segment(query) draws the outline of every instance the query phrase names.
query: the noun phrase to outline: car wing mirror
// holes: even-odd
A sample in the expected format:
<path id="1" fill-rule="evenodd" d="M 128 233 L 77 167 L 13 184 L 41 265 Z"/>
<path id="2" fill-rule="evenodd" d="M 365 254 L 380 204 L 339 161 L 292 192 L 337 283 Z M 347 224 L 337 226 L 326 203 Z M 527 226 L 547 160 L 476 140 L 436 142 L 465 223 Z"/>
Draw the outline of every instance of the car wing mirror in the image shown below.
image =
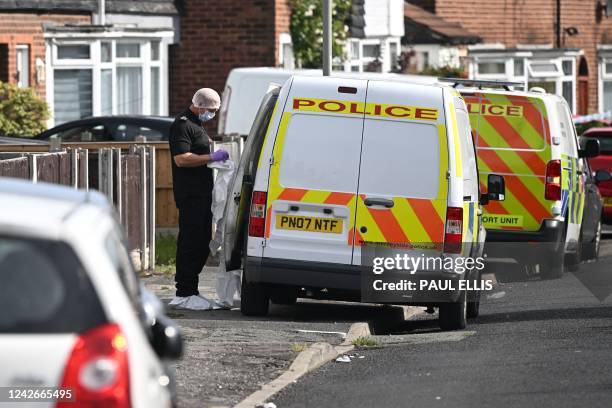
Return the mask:
<path id="1" fill-rule="evenodd" d="M 161 358 L 174 359 L 179 359 L 183 353 L 183 339 L 181 331 L 177 324 L 165 315 L 161 315 L 157 317 L 155 324 L 152 327 L 152 346 L 156 353 Z"/>
<path id="2" fill-rule="evenodd" d="M 480 204 L 485 205 L 492 201 L 503 201 L 505 198 L 505 181 L 503 176 L 495 174 L 489 174 L 487 182 L 487 193 L 482 194 L 480 200 Z"/>
<path id="3" fill-rule="evenodd" d="M 607 181 L 612 180 L 612 174 L 607 170 L 604 169 L 600 169 L 595 172 L 595 174 L 594 178 L 596 183 L 599 183 Z"/>
<path id="4" fill-rule="evenodd" d="M 598 156 L 600 153 L 600 144 L 598 140 L 594 139 L 589 139 L 585 141 L 584 149 L 578 149 L 578 156 L 581 158 L 589 158 Z"/>

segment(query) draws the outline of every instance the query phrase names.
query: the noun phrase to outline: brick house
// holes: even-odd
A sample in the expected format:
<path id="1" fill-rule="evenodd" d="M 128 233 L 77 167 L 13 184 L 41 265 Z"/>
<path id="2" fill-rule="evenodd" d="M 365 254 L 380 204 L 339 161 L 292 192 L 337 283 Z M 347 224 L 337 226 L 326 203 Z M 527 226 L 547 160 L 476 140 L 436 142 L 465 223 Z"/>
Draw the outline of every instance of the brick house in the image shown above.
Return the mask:
<path id="1" fill-rule="evenodd" d="M 155 114 L 164 115 L 168 113 L 168 47 L 174 43 L 178 27 L 178 13 L 173 0 L 150 0 L 142 1 L 106 0 L 105 14 L 98 13 L 98 0 L 0 0 L 0 81 L 8 81 L 22 87 L 32 87 L 39 96 L 48 102 L 52 115 L 47 126 L 92 115 L 127 114 Z"/>
<path id="2" fill-rule="evenodd" d="M 180 13 L 180 42 L 171 48 L 170 84 L 171 88 L 170 113 L 176 113 L 185 108 L 196 88 L 206 86 L 219 90 L 223 89 L 227 75 L 232 68 L 255 66 L 283 67 L 290 69 L 295 68 L 289 30 L 290 18 L 289 0 L 225 0 L 221 2 L 206 0 L 175 0 Z M 334 69 L 357 72 L 369 71 L 373 69 L 386 72 L 391 71 L 400 50 L 400 40 L 404 33 L 403 20 L 403 0 L 353 0 L 353 10 L 362 22 L 361 26 L 353 28 L 346 45 L 346 61 L 335 66 Z"/>
<path id="3" fill-rule="evenodd" d="M 510 2 L 502 0 L 409 0 L 409 2 L 425 9 L 450 22 L 459 23 L 466 29 L 482 38 L 483 43 L 469 47 L 469 73 L 472 78 L 512 80 L 525 83 L 528 88 L 537 86 L 566 97 L 576 114 L 612 111 L 612 4 L 609 4 L 610 13 L 606 14 L 606 3 L 612 3 L 602 0 L 519 0 Z"/>

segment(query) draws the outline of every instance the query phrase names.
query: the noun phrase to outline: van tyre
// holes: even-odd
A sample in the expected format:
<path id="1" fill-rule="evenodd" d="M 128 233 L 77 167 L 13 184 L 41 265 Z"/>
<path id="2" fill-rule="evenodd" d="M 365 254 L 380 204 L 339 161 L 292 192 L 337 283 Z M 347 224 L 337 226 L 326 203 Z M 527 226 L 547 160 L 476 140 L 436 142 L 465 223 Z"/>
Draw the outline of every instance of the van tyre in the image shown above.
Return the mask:
<path id="1" fill-rule="evenodd" d="M 598 258 L 600 246 L 601 236 L 601 221 L 599 221 L 597 227 L 595 236 L 591 242 L 587 242 L 582 244 L 582 260 L 597 260 Z"/>
<path id="2" fill-rule="evenodd" d="M 294 305 L 297 301 L 297 295 L 294 293 L 273 293 L 270 298 L 272 302 L 273 303 L 279 305 Z"/>
<path id="3" fill-rule="evenodd" d="M 269 295 L 265 286 L 261 283 L 247 282 L 244 271 L 242 275 L 241 298 L 241 313 L 246 316 L 264 316 L 268 314 L 269 308 Z"/>
<path id="4" fill-rule="evenodd" d="M 439 308 L 439 325 L 441 329 L 446 331 L 453 330 L 460 330 L 465 328 L 467 324 L 467 298 L 466 293 L 464 290 L 460 296 L 459 300 L 457 302 L 441 304 Z"/>
<path id="5" fill-rule="evenodd" d="M 546 259 L 541 263 L 539 264 L 540 270 L 540 274 L 543 279 L 557 279 L 561 278 L 564 272 L 565 261 L 563 252 L 557 252 L 546 255 Z"/>
<path id="6" fill-rule="evenodd" d="M 479 316 L 479 312 L 480 302 L 481 293 L 479 290 L 478 292 L 475 299 L 471 301 L 468 301 L 466 314 L 467 318 L 475 318 Z"/>
<path id="7" fill-rule="evenodd" d="M 579 270 L 582 257 L 583 238 L 582 231 L 579 237 L 579 241 L 575 252 L 570 254 L 566 255 L 565 260 L 566 266 L 569 272 L 576 272 Z"/>

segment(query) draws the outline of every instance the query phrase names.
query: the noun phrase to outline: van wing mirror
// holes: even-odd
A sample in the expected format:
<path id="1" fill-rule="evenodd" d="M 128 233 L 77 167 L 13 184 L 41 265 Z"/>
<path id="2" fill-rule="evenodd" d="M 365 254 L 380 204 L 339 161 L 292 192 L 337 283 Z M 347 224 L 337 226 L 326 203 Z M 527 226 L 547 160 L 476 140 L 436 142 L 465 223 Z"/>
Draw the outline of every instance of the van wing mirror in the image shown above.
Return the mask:
<path id="1" fill-rule="evenodd" d="M 586 158 L 595 157 L 599 155 L 600 153 L 600 144 L 598 140 L 594 139 L 587 139 L 585 144 L 584 149 L 579 149 L 578 154 L 579 158 Z"/>
<path id="2" fill-rule="evenodd" d="M 492 201 L 503 201 L 505 198 L 505 181 L 502 175 L 490 174 L 488 176 L 487 193 L 481 195 L 480 204 L 485 205 Z"/>
<path id="3" fill-rule="evenodd" d="M 612 180 L 612 175 L 608 170 L 602 169 L 600 169 L 595 172 L 595 174 L 594 178 L 596 183 L 599 183 L 607 181 Z"/>

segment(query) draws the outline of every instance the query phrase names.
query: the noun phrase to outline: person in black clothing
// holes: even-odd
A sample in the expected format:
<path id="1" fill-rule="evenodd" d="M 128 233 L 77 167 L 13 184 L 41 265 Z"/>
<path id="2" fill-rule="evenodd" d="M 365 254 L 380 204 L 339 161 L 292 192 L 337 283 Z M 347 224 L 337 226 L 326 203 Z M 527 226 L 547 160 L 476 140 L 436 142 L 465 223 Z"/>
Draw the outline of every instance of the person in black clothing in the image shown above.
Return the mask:
<path id="1" fill-rule="evenodd" d="M 202 88 L 195 93 L 190 107 L 177 116 L 170 129 L 169 144 L 172 157 L 172 172 L 174 197 L 179 214 L 179 230 L 177 244 L 175 281 L 176 285 L 176 297 L 171 301 L 170 306 L 191 309 L 207 309 L 210 305 L 206 299 L 199 296 L 198 285 L 198 276 L 204 266 L 208 256 L 212 230 L 212 215 L 211 211 L 213 180 L 213 172 L 207 165 L 208 163 L 227 160 L 229 155 L 225 149 L 210 153 L 211 141 L 203 127 L 203 123 L 213 118 L 220 105 L 220 98 L 217 92 L 209 88 Z"/>

